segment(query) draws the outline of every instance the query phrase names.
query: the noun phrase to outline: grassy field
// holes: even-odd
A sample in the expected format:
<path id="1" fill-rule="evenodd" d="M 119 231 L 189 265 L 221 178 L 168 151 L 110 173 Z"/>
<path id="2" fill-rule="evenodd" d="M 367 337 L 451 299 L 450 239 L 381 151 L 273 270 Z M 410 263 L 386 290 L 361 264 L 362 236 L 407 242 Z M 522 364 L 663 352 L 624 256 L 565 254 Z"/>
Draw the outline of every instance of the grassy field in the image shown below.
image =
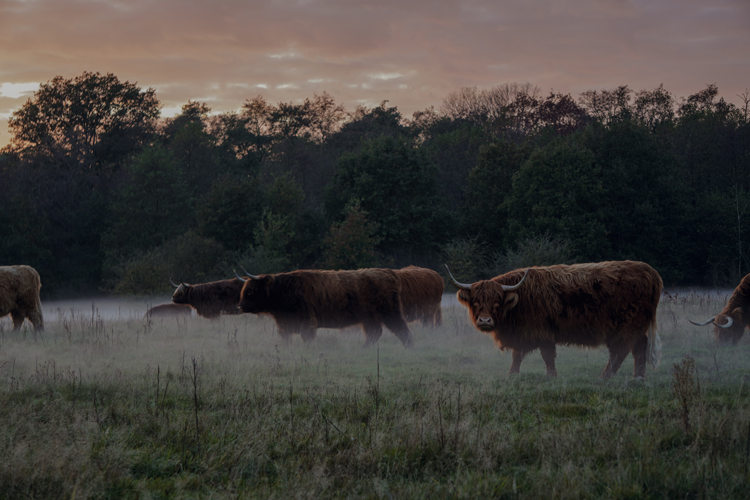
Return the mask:
<path id="1" fill-rule="evenodd" d="M 664 297 L 658 315 L 664 355 L 658 371 L 648 370 L 646 383 L 631 380 L 633 358 L 629 356 L 618 374 L 606 383 L 598 378 L 608 356 L 605 349 L 558 348 L 558 379 L 548 379 L 539 353 L 532 353 L 523 363 L 520 376 L 508 377 L 511 355 L 497 350 L 489 338 L 471 327 L 463 307 L 444 307 L 444 327 L 435 331 L 412 324 L 416 347 L 407 349 L 387 330 L 376 347 L 365 348 L 361 331 L 320 330 L 314 344 L 282 343 L 271 320 L 251 315 L 205 319 L 147 321 L 132 312 L 101 315 L 95 303 L 45 312 L 46 330 L 41 336 L 27 329 L 11 333 L 8 317 L 0 323 L 0 498 L 673 498 L 747 498 L 750 484 L 750 334 L 734 347 L 716 346 L 709 327 L 693 327 L 686 318 L 703 320 L 721 310 L 727 297 L 710 292 Z"/>

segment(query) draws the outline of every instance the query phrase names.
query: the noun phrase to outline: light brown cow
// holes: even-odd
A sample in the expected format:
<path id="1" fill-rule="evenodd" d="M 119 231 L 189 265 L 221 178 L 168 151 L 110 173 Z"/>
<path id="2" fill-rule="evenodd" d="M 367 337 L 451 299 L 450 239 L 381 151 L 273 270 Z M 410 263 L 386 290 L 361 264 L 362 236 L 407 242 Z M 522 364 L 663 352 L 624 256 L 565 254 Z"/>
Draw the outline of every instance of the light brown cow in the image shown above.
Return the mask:
<path id="1" fill-rule="evenodd" d="M 14 330 L 19 330 L 26 318 L 32 323 L 36 331 L 44 330 L 44 324 L 41 303 L 39 295 L 41 284 L 39 275 L 34 268 L 24 265 L 17 265 L 0 267 L 0 318 L 10 314 L 14 325 Z"/>
<path id="2" fill-rule="evenodd" d="M 494 278 L 470 284 L 462 284 L 451 278 L 458 289 L 458 301 L 468 308 L 470 317 L 476 328 L 493 336 L 498 348 L 512 350 L 511 374 L 518 373 L 524 356 L 535 349 L 539 349 L 550 376 L 556 376 L 555 358 L 557 344 L 591 347 L 606 345 L 609 350 L 609 361 L 601 375 L 605 379 L 615 374 L 630 351 L 634 356 L 634 377 L 644 379 L 647 361 L 656 369 L 661 356 L 660 340 L 656 330 L 656 313 L 663 285 L 660 275 L 650 266 L 642 262 L 620 261 L 530 268 L 526 270 L 516 270 Z"/>
<path id="3" fill-rule="evenodd" d="M 442 325 L 442 319 L 441 302 L 444 289 L 443 278 L 433 270 L 414 266 L 410 266 L 396 271 L 401 279 L 401 295 L 403 314 L 405 321 L 410 322 L 420 320 L 423 326 L 429 326 L 438 327 Z"/>
<path id="4" fill-rule="evenodd" d="M 750 274 L 747 274 L 741 281 L 734 291 L 722 312 L 706 321 L 702 323 L 690 322 L 698 326 L 704 326 L 710 324 L 714 324 L 714 332 L 716 340 L 722 343 L 726 343 L 737 344 L 743 335 L 746 328 L 750 328 Z"/>
<path id="5" fill-rule="evenodd" d="M 171 303 L 165 303 L 150 308 L 144 315 L 144 319 L 153 318 L 191 317 L 193 308 L 188 305 Z"/>
<path id="6" fill-rule="evenodd" d="M 210 319 L 216 319 L 222 314 L 239 314 L 238 305 L 242 288 L 244 284 L 240 279 L 223 280 L 194 285 L 183 283 L 176 285 L 172 283 L 176 288 L 172 298 L 172 303 L 188 305 L 195 309 L 198 315 Z"/>

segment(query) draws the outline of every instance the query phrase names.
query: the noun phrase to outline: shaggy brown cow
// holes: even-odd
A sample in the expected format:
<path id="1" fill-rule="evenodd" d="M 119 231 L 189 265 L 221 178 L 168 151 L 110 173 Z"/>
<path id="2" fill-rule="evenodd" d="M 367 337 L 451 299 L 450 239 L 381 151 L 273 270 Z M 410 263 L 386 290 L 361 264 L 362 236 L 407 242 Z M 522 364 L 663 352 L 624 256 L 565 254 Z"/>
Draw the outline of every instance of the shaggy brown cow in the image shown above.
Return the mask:
<path id="1" fill-rule="evenodd" d="M 392 331 L 408 348 L 412 343 L 411 333 L 403 317 L 400 297 L 401 281 L 396 271 L 388 269 L 363 269 L 348 271 L 302 270 L 285 273 L 255 276 L 250 274 L 242 290 L 239 306 L 242 311 L 257 314 L 270 314 L 276 321 L 281 337 L 288 340 L 291 334 L 299 333 L 305 342 L 315 338 L 317 328 L 339 328 L 360 324 L 366 336 L 366 344 L 373 344 L 381 337 L 383 324 Z"/>
<path id="2" fill-rule="evenodd" d="M 155 318 L 191 317 L 192 309 L 188 304 L 165 303 L 150 308 L 144 315 L 144 319 Z"/>
<path id="3" fill-rule="evenodd" d="M 403 315 L 406 322 L 420 320 L 423 326 L 429 326 L 438 327 L 442 325 L 441 301 L 444 288 L 443 278 L 435 271 L 414 266 L 410 266 L 396 271 L 401 280 L 401 295 Z"/>
<path id="4" fill-rule="evenodd" d="M 698 326 L 704 326 L 710 324 L 714 324 L 714 333 L 716 338 L 719 342 L 726 343 L 737 344 L 743 335 L 745 329 L 750 327 L 750 274 L 747 274 L 742 280 L 733 293 L 722 312 L 706 321 L 702 323 L 690 322 Z"/>
<path id="5" fill-rule="evenodd" d="M 601 375 L 605 379 L 614 375 L 629 352 L 634 353 L 634 377 L 644 379 L 647 361 L 657 368 L 661 355 L 660 339 L 656 331 L 656 313 L 663 285 L 660 275 L 651 267 L 643 262 L 623 261 L 540 267 L 513 271 L 489 280 L 481 281 L 469 285 L 460 283 L 450 276 L 459 291 L 457 295 L 459 302 L 468 308 L 470 317 L 477 329 L 492 334 L 499 349 L 512 349 L 511 374 L 518 373 L 525 354 L 539 348 L 549 376 L 556 376 L 555 360 L 557 344 L 593 347 L 605 344 L 609 350 L 609 361 Z"/>
<path id="6" fill-rule="evenodd" d="M 240 299 L 240 293 L 244 284 L 241 280 L 235 278 L 231 279 L 193 285 L 183 283 L 179 285 L 171 284 L 177 287 L 172 297 L 172 303 L 188 305 L 195 309 L 198 315 L 210 319 L 216 319 L 221 314 L 241 314 L 237 307 Z"/>
<path id="7" fill-rule="evenodd" d="M 14 330 L 20 330 L 25 318 L 29 320 L 37 331 L 43 330 L 44 326 L 42 310 L 39 294 L 41 284 L 39 275 L 35 269 L 29 266 L 21 265 L 0 267 L 0 318 L 10 314 L 14 325 Z"/>

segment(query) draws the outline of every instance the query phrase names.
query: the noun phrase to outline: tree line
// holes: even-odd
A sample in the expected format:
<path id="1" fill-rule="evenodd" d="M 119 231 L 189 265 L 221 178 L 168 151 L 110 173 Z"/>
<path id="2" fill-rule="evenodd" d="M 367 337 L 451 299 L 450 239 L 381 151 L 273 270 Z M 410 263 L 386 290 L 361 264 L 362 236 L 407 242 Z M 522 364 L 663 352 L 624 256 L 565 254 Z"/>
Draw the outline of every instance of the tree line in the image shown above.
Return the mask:
<path id="1" fill-rule="evenodd" d="M 326 93 L 297 102 L 271 104 L 260 96 L 246 100 L 239 111 L 213 114 L 205 103 L 188 101 L 176 117 L 162 118 L 156 92 L 107 74 L 86 72 L 72 79 L 57 77 L 42 85 L 8 121 L 12 139 L 0 154 L 0 263 L 32 265 L 40 272 L 46 296 L 92 293 L 152 294 L 170 290 L 169 277 L 191 283 L 227 278 L 240 266 L 255 274 L 306 268 L 346 269 L 373 266 L 396 267 L 413 264 L 439 270 L 446 261 L 463 281 L 490 277 L 521 266 L 624 259 L 645 260 L 659 271 L 667 285 L 734 286 L 750 269 L 750 138 L 749 93 L 743 93 L 740 107 L 723 100 L 714 84 L 680 100 L 663 87 L 635 92 L 627 86 L 572 95 L 551 92 L 545 96 L 532 84 L 506 84 L 490 89 L 464 88 L 448 95 L 439 107 L 416 112 L 408 119 L 386 101 L 373 108 L 360 106 L 349 112 Z"/>

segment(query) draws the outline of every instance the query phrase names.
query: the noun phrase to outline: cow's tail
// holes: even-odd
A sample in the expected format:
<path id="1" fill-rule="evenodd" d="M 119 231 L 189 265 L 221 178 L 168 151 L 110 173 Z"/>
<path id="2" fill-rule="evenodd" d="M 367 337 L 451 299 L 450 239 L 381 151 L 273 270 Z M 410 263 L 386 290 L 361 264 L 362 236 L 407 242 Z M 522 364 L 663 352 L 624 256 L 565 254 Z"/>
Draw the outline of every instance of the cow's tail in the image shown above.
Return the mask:
<path id="1" fill-rule="evenodd" d="M 646 352 L 647 361 L 654 369 L 658 368 L 662 354 L 661 340 L 656 329 L 656 322 L 655 317 L 650 324 L 648 330 L 647 353 Z"/>

